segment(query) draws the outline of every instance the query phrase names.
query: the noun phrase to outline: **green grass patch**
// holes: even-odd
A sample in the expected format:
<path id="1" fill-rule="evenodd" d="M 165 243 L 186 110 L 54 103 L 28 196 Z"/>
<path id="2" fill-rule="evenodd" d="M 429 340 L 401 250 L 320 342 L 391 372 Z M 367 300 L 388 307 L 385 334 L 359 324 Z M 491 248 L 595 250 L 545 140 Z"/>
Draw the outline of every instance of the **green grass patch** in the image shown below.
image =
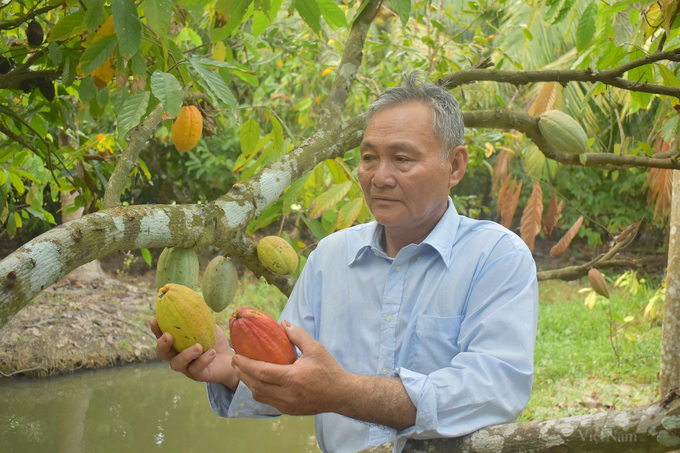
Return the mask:
<path id="1" fill-rule="evenodd" d="M 535 356 L 535 372 L 532 397 L 527 407 L 520 417 L 520 422 L 588 414 L 610 409 L 620 409 L 631 406 L 648 404 L 657 399 L 660 343 L 661 345 L 661 319 L 643 319 L 643 311 L 654 290 L 643 287 L 634 295 L 627 289 L 610 286 L 612 312 L 623 318 L 629 315 L 637 315 L 623 330 L 629 330 L 637 335 L 635 341 L 621 347 L 619 367 L 609 337 L 607 307 L 598 304 L 591 311 L 583 304 L 587 294 L 578 292 L 579 288 L 588 287 L 587 278 L 577 282 L 548 281 L 539 283 L 540 303 Z"/>

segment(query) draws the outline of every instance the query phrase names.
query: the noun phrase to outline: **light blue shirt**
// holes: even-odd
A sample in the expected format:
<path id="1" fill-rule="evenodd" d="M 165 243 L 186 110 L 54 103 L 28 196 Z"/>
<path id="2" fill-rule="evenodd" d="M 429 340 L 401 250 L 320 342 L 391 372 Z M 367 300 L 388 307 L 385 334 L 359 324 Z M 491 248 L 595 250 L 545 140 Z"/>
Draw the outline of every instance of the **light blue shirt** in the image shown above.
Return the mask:
<path id="1" fill-rule="evenodd" d="M 527 245 L 512 232 L 493 222 L 472 220 L 457 214 L 450 198 L 447 211 L 422 244 L 412 244 L 402 248 L 394 259 L 385 254 L 380 245 L 383 227 L 374 222 L 339 231 L 322 240 L 310 256 L 281 316 L 304 329 L 327 348 L 344 370 L 354 374 L 400 378 L 417 411 L 415 426 L 399 431 L 387 427 L 355 420 L 333 413 L 316 415 L 316 437 L 323 452 L 351 453 L 396 439 L 394 453 L 400 453 L 407 438 L 458 437 L 490 425 L 515 422 L 529 400 L 533 376 L 533 364 L 538 308 L 538 293 L 535 264 Z M 242 382 L 234 393 L 221 384 L 207 384 L 212 411 L 223 417 L 264 417 L 281 415 L 276 409 L 254 401 L 248 388 Z"/>

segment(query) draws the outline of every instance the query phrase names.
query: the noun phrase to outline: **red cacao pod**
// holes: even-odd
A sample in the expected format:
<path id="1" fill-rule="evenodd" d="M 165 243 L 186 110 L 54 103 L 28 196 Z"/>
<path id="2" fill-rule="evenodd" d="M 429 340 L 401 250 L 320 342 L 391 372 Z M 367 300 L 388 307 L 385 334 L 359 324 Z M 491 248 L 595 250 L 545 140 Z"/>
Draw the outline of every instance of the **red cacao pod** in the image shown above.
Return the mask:
<path id="1" fill-rule="evenodd" d="M 600 272 L 600 271 L 594 268 L 591 268 L 588 273 L 589 282 L 593 290 L 597 293 L 609 299 L 609 295 L 608 286 L 606 281 L 604 277 Z"/>
<path id="2" fill-rule="evenodd" d="M 232 346 L 236 353 L 252 359 L 278 364 L 292 364 L 297 358 L 297 353 L 295 347 L 290 341 L 283 327 L 267 314 L 259 310 L 247 307 L 240 307 L 233 314 L 229 322 L 229 327 Z"/>

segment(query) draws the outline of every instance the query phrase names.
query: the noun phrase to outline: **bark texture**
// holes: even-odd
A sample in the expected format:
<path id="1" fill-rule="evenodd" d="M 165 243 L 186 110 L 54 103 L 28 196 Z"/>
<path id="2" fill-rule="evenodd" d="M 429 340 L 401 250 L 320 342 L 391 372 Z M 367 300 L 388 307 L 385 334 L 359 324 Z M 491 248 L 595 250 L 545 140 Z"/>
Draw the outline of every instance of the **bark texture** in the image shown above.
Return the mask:
<path id="1" fill-rule="evenodd" d="M 660 392 L 665 393 L 671 388 L 680 388 L 680 172 L 674 170 L 672 188 L 672 203 L 670 221 L 670 232 L 668 256 L 668 264 L 666 280 L 666 294 L 664 307 L 660 364 Z"/>
<path id="2" fill-rule="evenodd" d="M 426 452 L 449 453 L 475 453 L 562 452 L 601 453 L 617 451 L 635 453 L 657 453 L 675 451 L 680 445 L 680 400 L 675 391 L 671 391 L 665 398 L 651 405 L 589 415 L 543 421 L 491 426 L 459 438 L 420 440 L 409 439 L 404 448 L 403 453 L 422 453 Z M 393 451 L 394 441 L 363 450 L 361 453 L 389 453 Z"/>

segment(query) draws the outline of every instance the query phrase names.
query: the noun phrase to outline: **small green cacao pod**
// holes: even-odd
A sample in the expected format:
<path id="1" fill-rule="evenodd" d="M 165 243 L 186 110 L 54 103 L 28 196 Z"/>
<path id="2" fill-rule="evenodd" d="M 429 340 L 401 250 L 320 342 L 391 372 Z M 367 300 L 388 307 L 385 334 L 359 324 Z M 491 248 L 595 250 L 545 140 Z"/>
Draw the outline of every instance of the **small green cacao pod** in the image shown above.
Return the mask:
<path id="1" fill-rule="evenodd" d="M 541 133 L 545 138 L 558 152 L 568 154 L 582 154 L 588 152 L 588 141 L 586 133 L 578 122 L 570 116 L 558 110 L 550 110 L 543 113 L 540 117 L 538 124 L 539 129 Z"/>
<path id="2" fill-rule="evenodd" d="M 37 84 L 38 87 L 43 95 L 47 101 L 52 102 L 54 99 L 56 93 L 54 85 L 52 81 L 44 79 L 40 79 Z"/>
<path id="3" fill-rule="evenodd" d="M 210 261 L 203 275 L 202 288 L 203 297 L 208 306 L 215 312 L 220 312 L 226 308 L 232 301 L 238 286 L 238 273 L 236 267 L 230 258 L 222 256 L 217 256 Z"/>
<path id="4" fill-rule="evenodd" d="M 44 38 L 43 29 L 37 21 L 33 20 L 28 24 L 26 34 L 28 43 L 33 46 L 40 46 L 43 42 Z"/>
<path id="5" fill-rule="evenodd" d="M 593 268 L 588 271 L 588 277 L 590 285 L 595 292 L 609 299 L 609 295 L 608 286 L 606 281 L 604 277 L 599 270 Z"/>
<path id="6" fill-rule="evenodd" d="M 167 284 L 172 283 L 185 286 L 193 290 L 197 290 L 198 284 L 199 263 L 197 253 L 192 249 L 176 248 L 166 248 L 162 253 L 157 266 L 156 273 L 156 282 L 157 290 L 159 290 Z"/>
<path id="7" fill-rule="evenodd" d="M 268 236 L 263 238 L 258 242 L 257 249 L 257 254 L 260 261 L 266 268 L 275 273 L 280 274 L 292 274 L 297 269 L 298 261 L 298 257 L 296 252 L 285 239 L 277 236 Z"/>

